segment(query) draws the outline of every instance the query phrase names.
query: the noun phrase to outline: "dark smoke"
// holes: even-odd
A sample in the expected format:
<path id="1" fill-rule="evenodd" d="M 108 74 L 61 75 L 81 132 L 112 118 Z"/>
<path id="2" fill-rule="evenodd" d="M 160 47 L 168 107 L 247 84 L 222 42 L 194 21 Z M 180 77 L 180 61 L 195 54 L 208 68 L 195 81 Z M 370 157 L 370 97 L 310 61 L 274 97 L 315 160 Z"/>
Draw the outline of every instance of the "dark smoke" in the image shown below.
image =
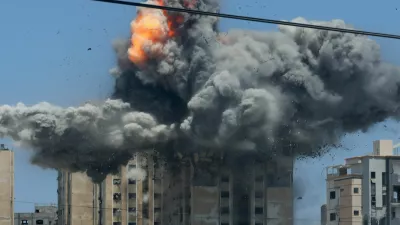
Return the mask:
<path id="1" fill-rule="evenodd" d="M 150 149 L 155 149 L 167 155 L 172 153 L 175 146 L 180 146 L 180 151 L 189 153 L 205 149 L 215 151 L 258 152 L 272 154 L 283 151 L 287 154 L 302 155 L 314 155 L 324 151 L 321 147 L 334 145 L 343 134 L 360 130 L 364 131 L 374 124 L 389 118 L 397 118 L 399 106 L 399 68 L 381 61 L 380 47 L 375 42 L 364 36 L 281 26 L 278 32 L 261 32 L 237 30 L 224 34 L 217 32 L 217 18 L 184 14 L 185 23 L 177 28 L 178 36 L 167 40 L 162 47 L 162 57 L 151 58 L 144 68 L 139 69 L 128 60 L 126 52 L 129 46 L 128 41 L 119 41 L 114 44 L 118 58 L 118 67 L 111 70 L 116 77 L 115 91 L 111 99 L 100 105 L 88 104 L 78 107 L 64 109 L 44 102 L 28 108 L 22 104 L 0 107 L 0 137 L 9 137 L 34 149 L 36 153 L 32 161 L 45 167 L 64 168 L 76 171 L 85 171 L 95 180 L 102 180 L 106 174 L 116 171 L 118 166 L 126 163 L 134 152 Z M 202 10 L 218 11 L 217 0 L 198 0 L 197 7 Z M 343 21 L 318 22 L 297 18 L 296 22 L 348 28 Z M 172 1 L 169 5 L 181 7 L 180 1 Z"/>

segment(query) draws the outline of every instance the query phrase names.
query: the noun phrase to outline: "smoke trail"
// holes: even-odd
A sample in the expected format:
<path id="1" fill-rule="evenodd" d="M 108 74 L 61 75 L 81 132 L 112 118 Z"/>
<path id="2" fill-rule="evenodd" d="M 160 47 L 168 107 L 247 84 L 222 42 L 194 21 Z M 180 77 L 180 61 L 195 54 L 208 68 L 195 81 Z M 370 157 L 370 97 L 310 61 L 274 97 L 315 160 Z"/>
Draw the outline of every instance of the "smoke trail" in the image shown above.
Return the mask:
<path id="1" fill-rule="evenodd" d="M 87 104 L 83 106 L 65 109 L 44 103 L 29 107 L 22 104 L 0 107 L 0 137 L 7 136 L 32 147 L 36 152 L 32 162 L 49 167 L 85 171 L 96 180 L 100 180 L 108 173 L 116 171 L 118 165 L 125 164 L 138 149 L 155 149 L 165 154 L 172 154 L 171 146 L 178 145 L 181 151 L 188 154 L 205 149 L 210 150 L 260 152 L 270 154 L 277 153 L 315 155 L 322 151 L 321 147 L 335 144 L 343 134 L 360 130 L 364 131 L 374 124 L 389 118 L 397 119 L 399 106 L 399 68 L 381 61 L 380 47 L 373 41 L 364 36 L 281 26 L 278 32 L 262 32 L 235 30 L 223 35 L 217 31 L 217 18 L 175 13 L 157 13 L 159 18 L 165 17 L 165 22 L 153 28 L 167 31 L 172 29 L 175 35 L 141 43 L 146 57 L 138 63 L 128 53 L 131 41 L 118 41 L 114 43 L 118 61 L 118 66 L 110 71 L 117 77 L 112 101 L 108 100 L 102 105 Z M 218 11 L 218 2 L 213 0 L 198 0 L 193 6 L 201 10 Z M 298 17 L 294 22 L 332 26 L 348 28 L 342 20 L 335 20 L 328 22 L 309 21 Z M 185 1 L 165 1 L 165 4 L 176 7 L 184 7 Z M 143 13 L 155 13 L 138 9 Z"/>

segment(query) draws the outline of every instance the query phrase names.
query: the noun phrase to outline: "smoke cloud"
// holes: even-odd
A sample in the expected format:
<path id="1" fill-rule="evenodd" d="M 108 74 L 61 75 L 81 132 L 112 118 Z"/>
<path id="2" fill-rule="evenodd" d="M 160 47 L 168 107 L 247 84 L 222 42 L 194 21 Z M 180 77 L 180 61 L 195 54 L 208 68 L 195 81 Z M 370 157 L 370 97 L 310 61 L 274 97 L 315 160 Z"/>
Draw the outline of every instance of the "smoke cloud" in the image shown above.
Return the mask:
<path id="1" fill-rule="evenodd" d="M 238 151 L 274 154 L 314 155 L 324 151 L 321 147 L 334 145 L 343 134 L 368 129 L 371 125 L 389 118 L 397 118 L 400 102 L 399 86 L 400 82 L 399 67 L 382 62 L 379 44 L 364 36 L 326 31 L 280 26 L 278 32 L 265 32 L 233 30 L 225 34 L 219 32 L 217 18 L 168 12 L 167 19 L 177 21 L 173 26 L 165 22 L 159 24 L 163 33 L 173 29 L 175 35 L 160 35 L 161 39 L 143 43 L 144 63 L 132 63 L 132 52 L 128 53 L 130 42 L 124 39 L 114 42 L 118 63 L 110 72 L 116 77 L 115 90 L 110 100 L 98 105 L 88 103 L 79 107 L 61 108 L 44 102 L 30 107 L 20 103 L 14 106 L 0 106 L 0 137 L 9 137 L 34 149 L 33 163 L 52 168 L 63 168 L 75 171 L 85 171 L 95 180 L 102 180 L 105 175 L 116 171 L 118 166 L 125 164 L 135 152 L 148 149 L 155 149 L 163 154 L 171 154 L 171 142 L 184 147 L 179 150 L 190 154 L 203 149 L 228 152 Z M 333 20 L 328 22 L 308 21 L 303 18 L 295 18 L 294 22 L 349 28 L 342 20 Z M 201 10 L 218 11 L 218 0 L 199 0 L 192 6 Z M 166 5 L 184 8 L 186 1 L 167 0 Z M 158 12 L 158 17 L 165 15 Z"/>

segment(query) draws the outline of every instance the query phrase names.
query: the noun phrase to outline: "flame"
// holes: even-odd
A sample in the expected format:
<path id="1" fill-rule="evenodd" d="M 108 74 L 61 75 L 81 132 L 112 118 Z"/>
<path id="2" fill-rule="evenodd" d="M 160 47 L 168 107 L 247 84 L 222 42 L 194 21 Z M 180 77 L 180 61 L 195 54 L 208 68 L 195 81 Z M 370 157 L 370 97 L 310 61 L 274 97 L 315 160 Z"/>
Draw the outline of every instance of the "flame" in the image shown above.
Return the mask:
<path id="1" fill-rule="evenodd" d="M 176 26 L 183 23 L 183 16 L 169 16 L 166 10 L 150 9 L 142 8 L 138 10 L 137 18 L 131 23 L 131 30 L 132 34 L 131 41 L 131 46 L 128 50 L 128 56 L 130 60 L 137 65 L 143 65 L 149 57 L 149 51 L 144 50 L 151 48 L 157 44 L 161 44 L 168 39 L 176 36 Z M 152 3 L 157 5 L 164 6 L 163 0 L 157 0 L 148 2 L 150 4 Z M 150 53 L 156 53 L 157 51 L 152 52 L 150 49 Z"/>

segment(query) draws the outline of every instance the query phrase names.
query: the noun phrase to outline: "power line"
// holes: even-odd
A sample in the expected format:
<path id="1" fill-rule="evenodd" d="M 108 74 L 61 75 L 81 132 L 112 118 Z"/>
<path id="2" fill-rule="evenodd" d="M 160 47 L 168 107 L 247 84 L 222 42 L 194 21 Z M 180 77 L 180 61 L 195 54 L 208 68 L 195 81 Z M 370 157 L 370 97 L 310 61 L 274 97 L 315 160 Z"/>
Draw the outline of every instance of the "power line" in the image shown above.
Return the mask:
<path id="1" fill-rule="evenodd" d="M 179 8 L 164 6 L 154 5 L 134 2 L 130 2 L 118 0 L 91 0 L 93 1 L 109 3 L 115 4 L 132 6 L 150 8 L 171 11 L 177 12 L 181 12 L 193 14 L 226 18 L 240 20 L 249 21 L 272 24 L 298 27 L 314 29 L 321 30 L 332 31 L 344 33 L 348 33 L 386 38 L 395 39 L 400 39 L 400 35 L 391 34 L 374 32 L 366 31 L 341 28 L 322 26 L 318 25 L 306 24 L 292 22 L 276 20 L 268 19 L 253 17 L 242 16 L 238 15 L 228 14 L 209 12 L 184 8 Z"/>

